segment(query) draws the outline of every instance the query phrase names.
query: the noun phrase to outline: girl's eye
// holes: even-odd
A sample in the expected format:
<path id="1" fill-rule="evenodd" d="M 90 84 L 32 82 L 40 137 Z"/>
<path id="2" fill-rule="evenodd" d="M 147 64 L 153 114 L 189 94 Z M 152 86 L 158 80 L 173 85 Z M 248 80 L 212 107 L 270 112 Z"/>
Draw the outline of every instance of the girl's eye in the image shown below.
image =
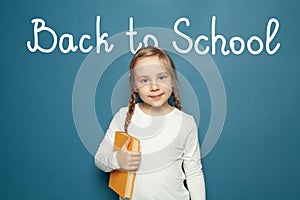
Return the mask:
<path id="1" fill-rule="evenodd" d="M 159 75 L 159 80 L 163 80 L 167 78 L 167 75 L 161 75 L 160 77 Z"/>
<path id="2" fill-rule="evenodd" d="M 148 81 L 148 79 L 141 79 L 140 82 L 143 83 L 147 83 Z"/>

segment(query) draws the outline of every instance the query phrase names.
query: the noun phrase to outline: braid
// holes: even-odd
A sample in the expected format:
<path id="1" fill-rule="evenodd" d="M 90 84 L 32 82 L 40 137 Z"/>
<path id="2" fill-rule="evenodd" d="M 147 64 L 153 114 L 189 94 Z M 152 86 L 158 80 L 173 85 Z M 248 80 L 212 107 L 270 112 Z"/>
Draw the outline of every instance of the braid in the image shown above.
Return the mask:
<path id="1" fill-rule="evenodd" d="M 179 93 L 178 89 L 175 89 L 174 93 L 173 91 L 172 94 L 173 100 L 176 108 L 177 108 L 182 111 L 183 109 L 181 105 L 180 96 L 179 98 Z"/>
<path id="2" fill-rule="evenodd" d="M 127 113 L 125 122 L 124 127 L 125 132 L 127 132 L 127 129 L 131 121 L 131 119 L 133 115 L 135 107 L 136 95 L 134 91 L 132 91 L 131 94 L 130 99 L 128 105 L 128 111 Z"/>

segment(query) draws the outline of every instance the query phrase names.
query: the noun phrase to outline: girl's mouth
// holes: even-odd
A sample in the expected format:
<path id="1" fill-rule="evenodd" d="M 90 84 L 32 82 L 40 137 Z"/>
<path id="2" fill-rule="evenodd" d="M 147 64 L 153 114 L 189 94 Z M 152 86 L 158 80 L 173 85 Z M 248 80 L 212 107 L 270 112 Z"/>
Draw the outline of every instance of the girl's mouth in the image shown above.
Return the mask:
<path id="1" fill-rule="evenodd" d="M 163 92 L 162 94 L 154 95 L 148 96 L 152 99 L 159 99 L 163 96 Z"/>

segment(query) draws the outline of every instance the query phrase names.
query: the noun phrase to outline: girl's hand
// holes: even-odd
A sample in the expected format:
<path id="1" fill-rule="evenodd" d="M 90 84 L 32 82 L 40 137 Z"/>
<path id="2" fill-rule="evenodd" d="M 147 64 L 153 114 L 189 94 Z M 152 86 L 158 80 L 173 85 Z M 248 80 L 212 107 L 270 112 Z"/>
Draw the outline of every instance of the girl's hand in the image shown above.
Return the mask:
<path id="1" fill-rule="evenodd" d="M 128 138 L 121 148 L 117 153 L 117 160 L 121 170 L 129 171 L 133 171 L 137 170 L 140 164 L 141 154 L 140 152 L 128 151 L 127 148 L 130 142 L 130 137 L 128 137 Z"/>

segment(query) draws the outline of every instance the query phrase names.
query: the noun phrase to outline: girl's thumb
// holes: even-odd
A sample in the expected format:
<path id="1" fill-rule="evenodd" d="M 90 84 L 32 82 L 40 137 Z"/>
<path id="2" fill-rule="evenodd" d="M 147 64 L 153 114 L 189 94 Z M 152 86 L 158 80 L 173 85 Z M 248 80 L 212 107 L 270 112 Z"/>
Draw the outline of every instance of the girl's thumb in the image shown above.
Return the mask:
<path id="1" fill-rule="evenodd" d="M 129 136 L 123 145 L 122 148 L 123 149 L 127 150 L 128 145 L 129 147 L 130 142 L 130 138 Z"/>

